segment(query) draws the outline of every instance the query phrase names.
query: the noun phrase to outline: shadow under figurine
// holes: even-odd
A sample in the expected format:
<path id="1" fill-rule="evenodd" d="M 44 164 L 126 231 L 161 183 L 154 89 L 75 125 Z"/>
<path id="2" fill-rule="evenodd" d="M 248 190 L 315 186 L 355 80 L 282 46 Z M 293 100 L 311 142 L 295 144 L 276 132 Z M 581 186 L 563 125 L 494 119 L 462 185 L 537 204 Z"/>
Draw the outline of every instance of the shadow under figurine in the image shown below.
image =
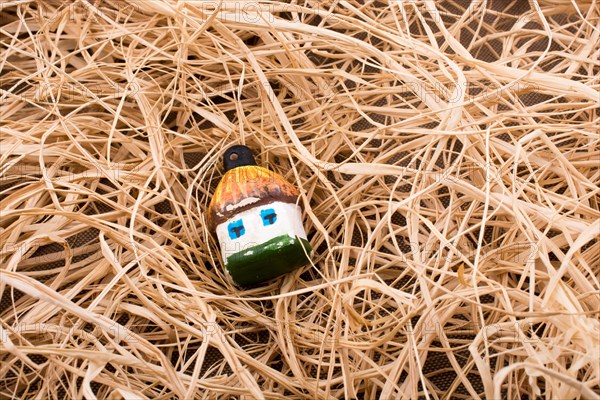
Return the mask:
<path id="1" fill-rule="evenodd" d="M 299 191 L 279 174 L 257 165 L 249 148 L 240 144 L 227 149 L 223 155 L 225 172 L 214 193 L 208 209 L 208 227 L 218 238 L 224 263 L 227 271 L 235 283 L 242 286 L 248 286 L 263 282 L 293 270 L 308 263 L 311 250 L 302 222 L 302 209 L 297 203 Z"/>

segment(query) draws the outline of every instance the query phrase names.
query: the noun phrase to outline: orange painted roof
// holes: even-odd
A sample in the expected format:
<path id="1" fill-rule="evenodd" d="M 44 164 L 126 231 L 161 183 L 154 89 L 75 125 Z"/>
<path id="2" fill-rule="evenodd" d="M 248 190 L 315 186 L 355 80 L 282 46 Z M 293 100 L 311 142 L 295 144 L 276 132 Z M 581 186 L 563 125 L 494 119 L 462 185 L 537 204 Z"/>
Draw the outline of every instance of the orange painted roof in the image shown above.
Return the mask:
<path id="1" fill-rule="evenodd" d="M 251 165 L 234 168 L 226 172 L 219 183 L 212 197 L 208 210 L 208 226 L 211 231 L 215 230 L 216 226 L 240 212 L 256 206 L 278 201 L 296 203 L 300 193 L 297 188 L 285 180 L 281 175 L 260 166 Z"/>

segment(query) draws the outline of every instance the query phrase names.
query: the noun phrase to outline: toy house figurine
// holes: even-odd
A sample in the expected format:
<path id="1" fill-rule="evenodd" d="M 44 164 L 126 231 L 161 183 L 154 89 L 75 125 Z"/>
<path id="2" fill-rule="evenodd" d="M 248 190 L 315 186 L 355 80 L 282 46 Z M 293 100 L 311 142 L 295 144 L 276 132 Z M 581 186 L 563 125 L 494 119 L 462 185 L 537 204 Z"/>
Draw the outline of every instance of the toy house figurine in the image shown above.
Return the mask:
<path id="1" fill-rule="evenodd" d="M 241 145 L 235 145 L 226 150 L 224 154 L 224 164 L 225 172 L 214 193 L 208 209 L 208 227 L 217 236 L 226 270 L 237 284 L 243 286 L 256 284 L 278 276 L 306 264 L 311 253 L 311 248 L 302 224 L 302 209 L 297 203 L 299 191 L 281 176 L 265 168 L 257 166 L 250 149 Z"/>

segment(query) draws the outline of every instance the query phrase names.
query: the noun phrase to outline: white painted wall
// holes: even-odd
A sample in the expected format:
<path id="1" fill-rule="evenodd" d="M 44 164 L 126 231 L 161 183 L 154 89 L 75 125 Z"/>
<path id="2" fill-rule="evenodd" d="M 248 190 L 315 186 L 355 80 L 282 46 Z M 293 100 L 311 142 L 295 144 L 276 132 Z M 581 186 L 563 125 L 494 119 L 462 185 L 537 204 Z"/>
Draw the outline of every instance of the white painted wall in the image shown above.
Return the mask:
<path id="1" fill-rule="evenodd" d="M 228 257 L 238 252 L 245 250 L 274 238 L 278 236 L 287 235 L 291 238 L 299 237 L 305 239 L 307 239 L 302 222 L 302 215 L 300 206 L 291 203 L 279 202 L 275 202 L 270 204 L 259 206 L 239 213 L 234 217 L 217 226 L 216 231 L 221 248 L 221 252 L 226 265 Z M 242 219 L 245 229 L 245 235 L 235 239 L 230 239 L 228 229 L 229 223 L 238 219 Z M 265 226 L 264 227 L 261 215 L 261 210 L 272 209 L 277 213 L 277 219 L 274 224 Z"/>

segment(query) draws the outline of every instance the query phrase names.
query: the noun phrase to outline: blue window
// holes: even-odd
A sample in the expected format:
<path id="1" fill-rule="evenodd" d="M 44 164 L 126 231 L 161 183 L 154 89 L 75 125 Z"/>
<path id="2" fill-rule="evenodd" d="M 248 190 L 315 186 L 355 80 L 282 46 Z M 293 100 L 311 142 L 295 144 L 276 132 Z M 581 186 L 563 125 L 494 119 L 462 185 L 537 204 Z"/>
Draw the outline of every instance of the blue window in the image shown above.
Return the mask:
<path id="1" fill-rule="evenodd" d="M 240 219 L 229 223 L 228 226 L 229 237 L 232 239 L 236 239 L 244 235 L 245 233 L 245 229 L 243 223 L 244 222 Z"/>
<path id="2" fill-rule="evenodd" d="M 266 226 L 274 224 L 277 219 L 277 215 L 274 210 L 274 209 L 270 208 L 269 209 L 265 209 L 261 210 L 260 214 L 263 222 L 263 225 Z"/>

